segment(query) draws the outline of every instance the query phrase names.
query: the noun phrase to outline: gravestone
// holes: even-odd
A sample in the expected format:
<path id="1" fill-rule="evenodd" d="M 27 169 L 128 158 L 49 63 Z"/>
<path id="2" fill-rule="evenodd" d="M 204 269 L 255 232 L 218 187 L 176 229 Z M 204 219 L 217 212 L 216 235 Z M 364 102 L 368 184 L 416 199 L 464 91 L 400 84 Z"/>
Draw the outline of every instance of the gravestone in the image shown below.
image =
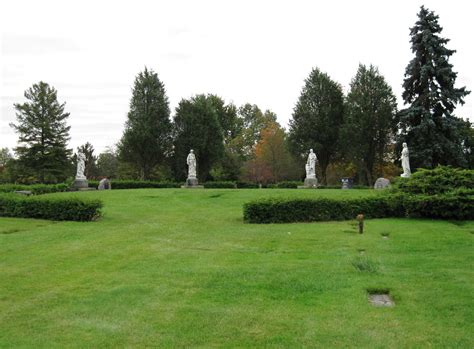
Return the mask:
<path id="1" fill-rule="evenodd" d="M 345 189 L 352 189 L 353 183 L 353 179 L 348 177 L 345 177 L 341 179 L 342 187 L 340 188 Z"/>
<path id="2" fill-rule="evenodd" d="M 99 181 L 98 190 L 111 190 L 111 182 L 108 178 L 103 178 L 100 182 Z"/>
<path id="3" fill-rule="evenodd" d="M 387 179 L 382 177 L 377 179 L 374 185 L 374 189 L 385 189 L 389 187 L 390 187 L 390 181 Z"/>

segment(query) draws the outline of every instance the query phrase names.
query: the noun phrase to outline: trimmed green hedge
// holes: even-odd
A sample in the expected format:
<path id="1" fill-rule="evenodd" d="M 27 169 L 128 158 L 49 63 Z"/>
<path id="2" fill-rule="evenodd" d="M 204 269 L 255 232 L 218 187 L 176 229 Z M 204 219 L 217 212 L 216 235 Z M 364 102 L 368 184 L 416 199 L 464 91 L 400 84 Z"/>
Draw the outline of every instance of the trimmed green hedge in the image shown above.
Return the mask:
<path id="1" fill-rule="evenodd" d="M 229 181 L 212 181 L 208 182 L 205 182 L 204 184 L 204 188 L 218 188 L 229 189 L 233 189 L 237 187 L 235 182 Z"/>
<path id="2" fill-rule="evenodd" d="M 129 189 L 152 188 L 179 188 L 181 184 L 174 182 L 166 182 L 148 181 L 126 180 L 111 180 L 112 189 Z M 89 181 L 89 187 L 93 188 L 97 188 L 99 184 L 99 181 Z"/>
<path id="3" fill-rule="evenodd" d="M 259 188 L 259 185 L 257 183 L 243 182 L 237 182 L 236 184 L 238 189 L 255 189 Z"/>
<path id="4" fill-rule="evenodd" d="M 97 219 L 101 216 L 101 209 L 103 205 L 100 200 L 86 200 L 78 198 L 42 197 L 27 197 L 15 194 L 0 194 L 0 216 L 9 217 L 31 218 L 64 221 L 89 221 Z"/>
<path id="5" fill-rule="evenodd" d="M 404 205 L 407 215 L 411 217 L 426 217 L 439 219 L 470 220 L 474 219 L 474 189 L 466 189 L 462 188 L 448 193 L 435 195 L 422 195 L 410 196 L 404 200 Z"/>
<path id="6" fill-rule="evenodd" d="M 395 216 L 399 217 L 404 215 L 403 205 L 400 205 L 400 200 L 391 200 L 385 197 L 378 197 L 373 197 L 341 200 L 337 199 L 321 198 L 317 199 L 273 198 L 257 200 L 244 204 L 244 221 L 251 223 L 280 223 L 303 222 L 320 221 L 343 220 L 354 219 L 356 215 L 362 213 L 368 218 L 379 218 L 391 216 Z"/>
<path id="7" fill-rule="evenodd" d="M 64 192 L 69 189 L 69 185 L 65 183 L 59 184 L 37 184 L 31 185 L 9 184 L 0 184 L 0 193 L 7 193 L 17 191 L 31 191 L 33 195 L 38 195 L 50 193 L 60 192 Z"/>
<path id="8" fill-rule="evenodd" d="M 276 188 L 282 188 L 293 189 L 297 189 L 298 186 L 302 186 L 303 184 L 302 182 L 294 181 L 284 181 L 276 184 Z"/>
<path id="9" fill-rule="evenodd" d="M 403 217 L 418 217 L 463 220 L 474 219 L 474 190 L 461 189 L 445 195 L 421 196 L 412 196 L 400 194 L 396 195 L 387 195 L 353 199 L 330 199 L 326 198 L 310 199 L 290 199 L 274 198 L 257 200 L 244 204 L 244 221 L 251 223 L 281 223 L 344 220 L 354 219 L 356 215 L 362 213 L 368 218 Z"/>

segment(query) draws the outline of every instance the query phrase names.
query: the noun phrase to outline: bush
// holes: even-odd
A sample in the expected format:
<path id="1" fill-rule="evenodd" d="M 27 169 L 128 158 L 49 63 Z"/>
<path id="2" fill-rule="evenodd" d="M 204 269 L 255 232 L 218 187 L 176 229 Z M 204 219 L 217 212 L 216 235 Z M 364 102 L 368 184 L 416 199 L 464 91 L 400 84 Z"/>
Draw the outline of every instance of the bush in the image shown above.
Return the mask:
<path id="1" fill-rule="evenodd" d="M 204 188 L 232 188 L 232 189 L 236 188 L 236 183 L 231 181 L 211 181 L 213 182 L 208 182 L 204 183 Z"/>
<path id="2" fill-rule="evenodd" d="M 126 180 L 111 180 L 112 189 L 128 189 L 151 188 L 179 188 L 181 184 L 174 182 L 166 182 L 148 181 Z M 98 181 L 89 181 L 89 187 L 93 188 L 97 188 L 99 183 Z"/>
<path id="3" fill-rule="evenodd" d="M 474 190 L 461 188 L 444 194 L 432 195 L 418 195 L 406 196 L 404 200 L 404 205 L 407 215 L 411 217 L 425 217 L 441 219 L 468 220 L 474 219 Z"/>
<path id="4" fill-rule="evenodd" d="M 27 197 L 15 194 L 0 194 L 0 216 L 9 217 L 31 218 L 64 221 L 89 221 L 94 220 L 101 216 L 102 201 L 96 200 L 86 200 L 78 198 L 39 197 Z"/>
<path id="5" fill-rule="evenodd" d="M 356 215 L 362 213 L 368 218 L 399 217 L 406 215 L 401 197 L 373 196 L 375 197 L 348 199 L 330 199 L 326 198 L 312 199 L 284 199 L 280 198 L 260 199 L 244 204 L 244 221 L 251 223 L 280 223 L 343 220 L 354 219 Z"/>
<path id="6" fill-rule="evenodd" d="M 259 185 L 257 183 L 243 182 L 236 182 L 237 188 L 244 189 L 254 189 L 259 188 Z"/>
<path id="7" fill-rule="evenodd" d="M 303 184 L 303 183 L 296 181 L 285 181 L 277 183 L 276 187 L 279 188 L 297 189 L 298 186 L 302 186 Z"/>
<path id="8" fill-rule="evenodd" d="M 329 199 L 325 198 L 311 199 L 282 199 L 276 198 L 255 200 L 244 205 L 244 221 L 251 223 L 283 223 L 340 220 L 354 219 L 358 213 L 362 213 L 368 218 L 405 217 L 416 217 L 442 219 L 465 220 L 474 219 L 474 189 L 459 189 L 449 193 L 429 196 L 425 195 L 410 195 L 401 193 L 388 195 L 383 195 L 365 198 L 341 199 Z"/>
<path id="9" fill-rule="evenodd" d="M 32 185 L 10 184 L 0 184 L 0 193 L 7 193 L 17 191 L 31 191 L 33 195 L 38 195 L 57 192 L 64 192 L 69 189 L 69 185 L 65 183 L 59 184 L 36 184 Z"/>
<path id="10" fill-rule="evenodd" d="M 455 168 L 444 166 L 438 166 L 437 168 L 430 170 L 424 169 L 420 169 L 408 178 L 401 178 L 397 180 L 392 189 L 392 192 L 399 192 L 418 195 L 418 194 L 429 195 L 433 195 L 445 193 L 461 188 L 474 188 L 474 170 L 468 170 Z"/>

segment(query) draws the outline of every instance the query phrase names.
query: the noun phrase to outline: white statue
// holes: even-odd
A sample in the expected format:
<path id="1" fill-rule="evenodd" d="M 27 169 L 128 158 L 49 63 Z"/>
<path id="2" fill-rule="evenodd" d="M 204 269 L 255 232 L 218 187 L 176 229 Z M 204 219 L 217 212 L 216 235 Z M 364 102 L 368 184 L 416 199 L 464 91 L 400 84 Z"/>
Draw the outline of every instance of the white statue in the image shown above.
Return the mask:
<path id="1" fill-rule="evenodd" d="M 314 154 L 313 149 L 310 149 L 310 152 L 307 159 L 306 168 L 306 178 L 316 178 L 316 169 L 317 157 L 315 153 Z"/>
<path id="2" fill-rule="evenodd" d="M 407 143 L 403 143 L 403 147 L 400 159 L 402 164 L 403 172 L 400 176 L 406 178 L 410 177 L 411 173 L 409 161 L 409 151 L 407 145 Z"/>
<path id="3" fill-rule="evenodd" d="M 192 149 L 191 148 L 190 152 L 187 157 L 188 173 L 188 178 L 196 178 L 196 158 L 194 153 Z"/>
<path id="4" fill-rule="evenodd" d="M 86 177 L 84 173 L 85 169 L 85 156 L 82 152 L 78 152 L 77 159 L 77 168 L 76 179 L 86 179 Z"/>

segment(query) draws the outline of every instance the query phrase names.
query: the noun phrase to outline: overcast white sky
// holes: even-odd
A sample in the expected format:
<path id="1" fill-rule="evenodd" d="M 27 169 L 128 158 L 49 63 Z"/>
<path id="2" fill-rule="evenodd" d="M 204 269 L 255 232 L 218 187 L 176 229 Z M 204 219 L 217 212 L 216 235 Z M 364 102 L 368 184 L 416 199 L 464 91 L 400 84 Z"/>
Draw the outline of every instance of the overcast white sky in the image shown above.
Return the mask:
<path id="1" fill-rule="evenodd" d="M 15 147 L 17 136 L 8 125 L 16 119 L 12 103 L 23 102 L 23 91 L 41 79 L 57 88 L 60 102 L 66 101 L 66 111 L 70 112 L 71 138 L 70 146 L 75 148 L 89 140 L 99 152 L 116 143 L 121 136 L 128 109 L 133 81 L 137 73 L 146 66 L 156 71 L 166 87 L 173 115 L 179 100 L 200 93 L 214 93 L 238 105 L 248 102 L 276 112 L 280 123 L 286 126 L 305 79 L 313 67 L 319 67 L 342 85 L 346 91 L 359 63 L 376 65 L 392 87 L 401 107 L 402 84 L 405 68 L 412 56 L 409 41 L 409 28 L 415 23 L 420 6 L 424 4 L 439 15 L 444 37 L 450 38 L 449 48 L 457 50 L 451 60 L 458 75 L 457 85 L 473 89 L 473 6 L 470 1 L 383 1 L 379 0 L 337 1 L 200 1 L 87 1 L 9 0 L 0 3 L 0 69 L 0 147 Z M 473 94 L 467 96 L 465 106 L 457 108 L 456 115 L 473 120 Z"/>

